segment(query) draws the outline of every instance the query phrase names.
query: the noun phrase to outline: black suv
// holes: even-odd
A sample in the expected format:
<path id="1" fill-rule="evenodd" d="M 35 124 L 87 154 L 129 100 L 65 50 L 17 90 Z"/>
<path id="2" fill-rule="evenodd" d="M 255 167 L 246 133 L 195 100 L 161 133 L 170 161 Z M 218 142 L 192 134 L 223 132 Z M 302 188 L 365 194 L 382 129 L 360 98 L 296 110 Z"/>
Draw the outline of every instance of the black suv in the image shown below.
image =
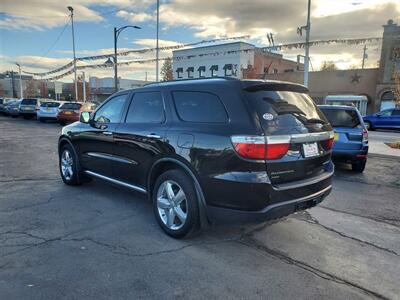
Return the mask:
<path id="1" fill-rule="evenodd" d="M 80 121 L 64 127 L 58 145 L 61 177 L 66 184 L 76 185 L 91 177 L 98 178 L 146 194 L 152 202 L 156 219 L 163 230 L 172 237 L 182 237 L 208 222 L 227 220 L 232 222 L 247 221 L 259 221 L 281 217 L 314 206 L 325 198 L 331 191 L 331 179 L 334 169 L 331 159 L 331 149 L 333 142 L 333 134 L 331 126 L 309 96 L 304 86 L 290 83 L 255 80 L 241 80 L 222 78 L 175 81 L 150 84 L 142 88 L 118 92 L 110 97 L 91 114 L 82 112 Z"/>

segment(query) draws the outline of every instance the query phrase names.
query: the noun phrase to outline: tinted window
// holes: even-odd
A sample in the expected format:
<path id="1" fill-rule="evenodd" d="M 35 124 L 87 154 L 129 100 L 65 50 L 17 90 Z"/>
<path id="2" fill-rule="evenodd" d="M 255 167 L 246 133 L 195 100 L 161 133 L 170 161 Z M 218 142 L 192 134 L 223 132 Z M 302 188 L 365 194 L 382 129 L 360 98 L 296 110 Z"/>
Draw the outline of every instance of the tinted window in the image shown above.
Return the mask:
<path id="1" fill-rule="evenodd" d="M 124 106 L 127 95 L 125 93 L 124 95 L 120 95 L 113 98 L 108 101 L 96 112 L 94 119 L 94 121 L 98 122 L 107 123 L 115 123 L 120 122 L 121 116 Z"/>
<path id="2" fill-rule="evenodd" d="M 44 102 L 46 103 L 42 103 L 41 106 L 42 107 L 47 107 L 51 108 L 49 107 L 53 108 L 61 106 L 60 105 L 60 103 L 56 102 Z"/>
<path id="3" fill-rule="evenodd" d="M 23 105 L 36 105 L 37 103 L 37 99 L 23 99 L 21 103 Z"/>
<path id="4" fill-rule="evenodd" d="M 173 92 L 173 96 L 176 109 L 178 115 L 181 120 L 189 122 L 212 123 L 224 123 L 228 122 L 228 118 L 227 113 L 220 99 L 215 95 L 210 93 L 202 92 L 180 92 Z"/>
<path id="5" fill-rule="evenodd" d="M 327 118 L 333 127 L 341 127 L 354 128 L 360 125 L 360 120 L 359 116 L 355 110 L 337 109 L 327 109 L 321 108 Z"/>
<path id="6" fill-rule="evenodd" d="M 250 103 L 257 113 L 263 129 L 272 134 L 273 133 L 279 134 L 287 132 L 287 128 L 296 128 L 300 126 L 311 126 L 316 123 L 323 123 L 327 122 L 323 113 L 317 107 L 312 99 L 308 94 L 304 93 L 289 91 L 281 91 L 259 91 L 245 92 Z"/>
<path id="7" fill-rule="evenodd" d="M 392 116 L 400 116 L 400 110 L 393 110 L 392 112 Z"/>
<path id="8" fill-rule="evenodd" d="M 60 109 L 64 109 L 79 110 L 81 108 L 81 104 L 79 103 L 64 103 L 60 108 Z"/>
<path id="9" fill-rule="evenodd" d="M 164 122 L 165 118 L 164 110 L 164 106 L 162 98 L 161 93 L 157 92 L 146 92 L 142 93 L 135 93 L 132 101 L 130 105 L 126 119 L 126 123 L 160 123 Z"/>

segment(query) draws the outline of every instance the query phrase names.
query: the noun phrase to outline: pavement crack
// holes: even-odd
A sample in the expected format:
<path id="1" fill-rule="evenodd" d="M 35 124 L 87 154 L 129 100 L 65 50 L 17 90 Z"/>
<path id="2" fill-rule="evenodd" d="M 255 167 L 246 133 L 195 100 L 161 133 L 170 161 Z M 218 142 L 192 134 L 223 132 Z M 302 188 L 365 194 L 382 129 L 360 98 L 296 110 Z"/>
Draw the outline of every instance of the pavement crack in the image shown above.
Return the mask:
<path id="1" fill-rule="evenodd" d="M 326 280 L 332 281 L 336 283 L 346 285 L 353 288 L 360 290 L 366 294 L 374 296 L 374 297 L 386 300 L 389 300 L 389 298 L 374 291 L 368 289 L 358 284 L 318 269 L 304 262 L 295 259 L 283 253 L 279 252 L 259 243 L 253 238 L 249 236 L 247 236 L 237 241 L 237 242 L 243 245 L 269 255 L 278 259 L 288 264 L 293 265 Z"/>
<path id="2" fill-rule="evenodd" d="M 34 181 L 59 181 L 60 179 L 52 177 L 53 178 L 16 178 L 4 180 L 0 180 L 0 184 L 3 183 L 18 182 L 22 182 L 27 181 L 25 182 Z"/>
<path id="3" fill-rule="evenodd" d="M 301 221 L 316 225 L 321 227 L 328 231 L 335 233 L 341 236 L 342 237 L 353 240 L 360 243 L 376 248 L 376 249 L 384 251 L 394 255 L 399 256 L 399 254 L 393 250 L 380 246 L 375 244 L 355 237 L 349 236 L 344 233 L 334 229 L 322 224 L 317 220 L 310 215 L 310 220 L 306 220 L 300 219 Z"/>
<path id="4" fill-rule="evenodd" d="M 318 205 L 319 209 L 320 208 L 326 209 L 331 211 L 336 212 L 342 213 L 358 217 L 375 221 L 376 222 L 382 223 L 393 226 L 398 227 L 399 227 L 399 224 L 400 220 L 387 218 L 377 218 L 369 216 L 365 216 L 360 214 L 352 213 L 350 212 L 337 209 L 336 209 L 322 205 Z"/>
<path id="5" fill-rule="evenodd" d="M 34 203 L 32 204 L 22 206 L 9 209 L 0 210 L 0 213 L 7 213 L 16 211 L 20 210 L 34 207 L 48 204 L 55 199 L 54 198 L 53 196 L 50 196 L 46 201 Z"/>

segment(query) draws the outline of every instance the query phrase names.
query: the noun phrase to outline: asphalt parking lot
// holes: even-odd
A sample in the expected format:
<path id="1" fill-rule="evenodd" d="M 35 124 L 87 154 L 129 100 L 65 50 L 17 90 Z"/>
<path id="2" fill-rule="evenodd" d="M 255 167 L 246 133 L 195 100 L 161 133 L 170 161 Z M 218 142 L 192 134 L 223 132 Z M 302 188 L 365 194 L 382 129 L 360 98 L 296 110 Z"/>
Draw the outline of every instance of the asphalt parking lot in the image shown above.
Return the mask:
<path id="1" fill-rule="evenodd" d="M 355 174 L 342 165 L 337 167 L 332 194 L 317 207 L 278 221 L 252 225 L 219 225 L 186 240 L 172 240 L 160 230 L 153 216 L 151 206 L 143 196 L 96 180 L 78 187 L 71 187 L 63 184 L 58 174 L 57 141 L 61 127 L 57 124 L 42 124 L 35 120 L 12 119 L 0 116 L 0 299 L 184 299 L 188 298 L 229 299 L 400 299 L 400 159 L 371 155 L 364 174 Z"/>

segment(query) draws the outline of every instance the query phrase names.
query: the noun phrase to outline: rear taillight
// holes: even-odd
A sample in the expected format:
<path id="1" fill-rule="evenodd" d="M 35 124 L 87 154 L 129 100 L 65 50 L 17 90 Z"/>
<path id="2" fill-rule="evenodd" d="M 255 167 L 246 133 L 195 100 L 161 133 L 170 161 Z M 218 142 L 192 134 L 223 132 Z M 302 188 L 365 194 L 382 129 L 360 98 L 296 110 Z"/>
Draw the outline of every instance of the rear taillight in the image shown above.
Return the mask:
<path id="1" fill-rule="evenodd" d="M 368 131 L 365 127 L 363 130 L 363 142 L 367 142 L 368 140 Z"/>
<path id="2" fill-rule="evenodd" d="M 234 136 L 230 138 L 237 153 L 242 157 L 247 159 L 264 160 L 273 160 L 282 158 L 288 151 L 290 143 L 290 136 L 270 136 L 266 137 L 262 136 Z"/>
<path id="3" fill-rule="evenodd" d="M 328 151 L 332 149 L 334 142 L 334 132 L 331 132 L 328 140 L 321 141 L 321 144 L 324 150 Z"/>

